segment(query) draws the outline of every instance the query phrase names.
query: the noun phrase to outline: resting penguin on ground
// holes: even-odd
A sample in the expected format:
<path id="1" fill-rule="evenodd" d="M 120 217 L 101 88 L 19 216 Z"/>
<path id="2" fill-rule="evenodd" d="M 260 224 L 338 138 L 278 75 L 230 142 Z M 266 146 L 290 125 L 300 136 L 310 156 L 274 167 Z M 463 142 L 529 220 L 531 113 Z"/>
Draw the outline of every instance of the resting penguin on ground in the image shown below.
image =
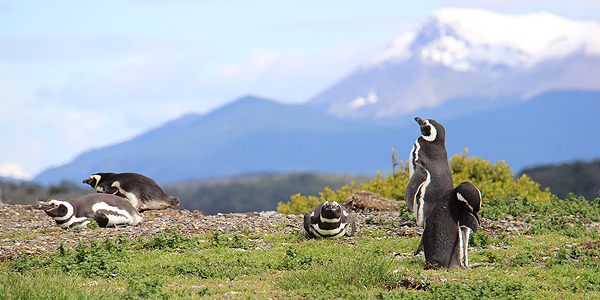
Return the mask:
<path id="1" fill-rule="evenodd" d="M 433 119 L 424 120 L 416 116 L 415 121 L 419 124 L 422 135 L 418 137 L 414 144 L 409 157 L 409 172 L 410 178 L 406 190 L 405 197 L 408 208 L 414 213 L 419 226 L 425 226 L 425 221 L 439 198 L 444 192 L 453 188 L 453 181 L 445 146 L 445 130 L 443 126 Z"/>
<path id="2" fill-rule="evenodd" d="M 344 207 L 335 201 L 327 201 L 316 206 L 311 212 L 304 215 L 304 228 L 309 238 L 319 237 L 320 238 L 335 238 L 345 236 L 352 236 L 355 232 L 356 228 L 354 216 L 348 213 Z"/>
<path id="3" fill-rule="evenodd" d="M 481 193 L 471 182 L 463 182 L 454 189 L 449 190 L 442 195 L 439 202 L 433 209 L 430 214 L 421 240 L 424 247 L 426 262 L 425 269 L 436 269 L 445 268 L 450 269 L 462 267 L 469 268 L 468 251 L 468 244 L 471 231 L 475 232 L 479 229 L 480 221 L 478 213 L 481 207 Z"/>
<path id="4" fill-rule="evenodd" d="M 96 193 L 69 200 L 59 200 L 53 199 L 46 203 L 41 203 L 41 206 L 45 213 L 54 219 L 59 227 L 66 229 L 67 228 L 87 227 L 91 219 L 95 220 L 100 227 L 113 227 L 119 225 L 136 225 L 141 222 L 142 217 L 129 201 L 121 197 L 108 194 L 98 194 Z"/>
<path id="5" fill-rule="evenodd" d="M 89 184 L 99 193 L 111 194 L 127 198 L 138 211 L 161 209 L 178 206 L 180 202 L 178 198 L 167 195 L 161 187 L 152 179 L 143 175 L 135 173 L 97 173 L 92 175 L 87 179 L 83 180 L 83 183 Z"/>

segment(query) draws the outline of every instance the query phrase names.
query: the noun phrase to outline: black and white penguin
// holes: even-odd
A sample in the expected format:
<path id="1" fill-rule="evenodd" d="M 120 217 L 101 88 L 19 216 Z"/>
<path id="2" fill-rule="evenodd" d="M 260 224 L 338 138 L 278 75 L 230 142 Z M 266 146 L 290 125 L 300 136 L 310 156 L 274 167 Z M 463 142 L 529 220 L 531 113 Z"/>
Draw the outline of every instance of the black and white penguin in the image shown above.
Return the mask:
<path id="1" fill-rule="evenodd" d="M 169 208 L 179 206 L 179 199 L 168 195 L 164 191 L 153 179 L 137 173 L 97 173 L 92 175 L 87 179 L 83 180 L 83 182 L 93 187 L 96 192 L 117 195 L 128 199 L 135 208 L 139 211 Z"/>
<path id="2" fill-rule="evenodd" d="M 480 225 L 480 219 L 478 213 L 481 208 L 481 193 L 471 182 L 463 182 L 453 189 L 447 191 L 441 196 L 440 200 L 430 213 L 421 239 L 424 249 L 426 262 L 425 269 L 436 269 L 445 268 L 450 269 L 462 267 L 467 268 L 470 266 L 468 258 L 468 245 L 471 232 L 477 232 Z"/>
<path id="3" fill-rule="evenodd" d="M 317 205 L 311 212 L 304 215 L 304 229 L 310 238 L 318 237 L 321 238 L 335 238 L 345 236 L 343 235 L 350 236 L 354 235 L 356 228 L 354 216 L 347 211 L 342 205 L 334 201 L 327 201 Z"/>
<path id="4" fill-rule="evenodd" d="M 415 214 L 417 225 L 425 227 L 425 221 L 439 198 L 444 192 L 453 188 L 453 181 L 445 145 L 445 130 L 443 126 L 433 119 L 424 120 L 415 116 L 415 121 L 419 124 L 422 135 L 418 137 L 413 146 L 409 158 L 409 172 L 410 178 L 406 190 L 405 197 L 408 208 Z"/>
<path id="5" fill-rule="evenodd" d="M 108 194 L 97 194 L 89 194 L 78 198 L 67 200 L 59 200 L 53 199 L 46 203 L 41 203 L 41 206 L 45 213 L 54 219 L 59 227 L 64 228 L 78 228 L 87 227 L 91 219 L 95 220 L 100 227 L 114 227 L 118 225 L 137 225 L 143 220 L 138 211 L 134 208 L 128 200 L 121 197 Z"/>

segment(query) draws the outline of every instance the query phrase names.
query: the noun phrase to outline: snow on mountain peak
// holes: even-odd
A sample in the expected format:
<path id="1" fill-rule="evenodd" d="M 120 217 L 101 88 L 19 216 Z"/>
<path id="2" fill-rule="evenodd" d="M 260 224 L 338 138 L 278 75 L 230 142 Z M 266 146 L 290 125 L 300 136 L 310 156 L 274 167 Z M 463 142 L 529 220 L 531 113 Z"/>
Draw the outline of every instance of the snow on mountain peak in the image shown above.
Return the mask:
<path id="1" fill-rule="evenodd" d="M 385 63 L 397 63 L 416 57 L 422 60 L 442 64 L 456 71 L 463 72 L 477 70 L 477 66 L 482 64 L 486 66 L 503 65 L 509 67 L 535 65 L 537 62 L 551 58 L 563 57 L 576 51 L 584 51 L 588 54 L 600 55 L 600 24 L 593 22 L 585 22 L 569 20 L 546 12 L 540 12 L 521 15 L 505 15 L 485 10 L 468 8 L 443 8 L 435 12 L 413 32 L 408 33 L 398 38 L 385 50 L 364 66 L 366 68 L 374 67 Z"/>

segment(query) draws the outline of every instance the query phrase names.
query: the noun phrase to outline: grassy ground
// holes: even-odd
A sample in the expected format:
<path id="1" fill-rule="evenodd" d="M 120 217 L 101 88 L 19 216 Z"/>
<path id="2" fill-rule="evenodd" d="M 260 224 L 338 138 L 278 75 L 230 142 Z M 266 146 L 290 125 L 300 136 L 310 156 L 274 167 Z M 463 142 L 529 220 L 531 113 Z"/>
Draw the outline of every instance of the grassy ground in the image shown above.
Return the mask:
<path id="1" fill-rule="evenodd" d="M 195 298 L 218 299 L 330 299 L 550 299 L 600 299 L 600 248 L 597 233 L 579 235 L 545 231 L 517 234 L 505 234 L 493 237 L 482 232 L 474 236 L 470 253 L 470 262 L 481 262 L 483 266 L 475 269 L 443 271 L 423 270 L 424 256 L 411 256 L 418 243 L 418 238 L 387 236 L 385 226 L 379 229 L 361 232 L 357 237 L 332 240 L 306 240 L 301 234 L 264 236 L 246 232 L 226 236 L 220 233 L 189 238 L 174 234 L 157 236 L 151 239 L 130 241 L 124 239 L 95 241 L 70 249 L 62 247 L 56 252 L 40 257 L 25 257 L 0 263 L 0 299 L 186 299 Z"/>

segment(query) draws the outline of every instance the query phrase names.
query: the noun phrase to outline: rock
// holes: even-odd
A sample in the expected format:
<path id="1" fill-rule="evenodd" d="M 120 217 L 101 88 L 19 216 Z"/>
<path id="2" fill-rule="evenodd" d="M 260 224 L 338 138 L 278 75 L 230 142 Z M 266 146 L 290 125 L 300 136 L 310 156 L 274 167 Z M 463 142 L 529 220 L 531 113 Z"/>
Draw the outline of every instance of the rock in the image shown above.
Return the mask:
<path id="1" fill-rule="evenodd" d="M 362 190 L 355 193 L 351 196 L 346 199 L 343 204 L 347 209 L 357 212 L 383 211 L 392 211 L 396 212 L 401 210 L 401 205 L 405 202 L 403 201 L 392 201 L 384 198 L 380 195 L 367 191 Z"/>

